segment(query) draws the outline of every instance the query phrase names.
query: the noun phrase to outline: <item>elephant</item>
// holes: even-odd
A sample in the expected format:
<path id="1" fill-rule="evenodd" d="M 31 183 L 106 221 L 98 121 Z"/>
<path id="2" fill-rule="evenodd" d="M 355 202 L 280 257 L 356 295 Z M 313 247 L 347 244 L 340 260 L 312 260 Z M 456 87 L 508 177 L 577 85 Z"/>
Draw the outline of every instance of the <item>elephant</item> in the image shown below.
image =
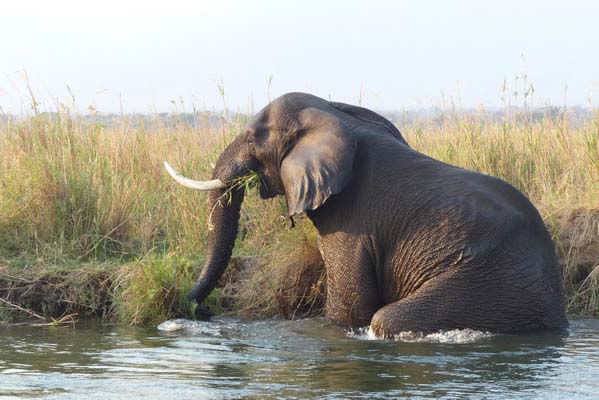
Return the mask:
<path id="1" fill-rule="evenodd" d="M 261 178 L 260 197 L 266 199 L 281 195 L 285 197 L 289 218 L 304 213 L 318 230 L 318 245 L 326 270 L 325 318 L 345 327 L 369 327 L 376 336 L 388 338 L 404 331 L 427 333 L 464 328 L 493 332 L 510 332 L 565 328 L 569 325 L 565 312 L 561 272 L 554 245 L 539 213 L 525 195 L 503 180 L 441 162 L 414 150 L 393 123 L 369 109 L 323 99 L 307 93 L 292 92 L 278 97 L 253 116 L 247 126 L 223 151 L 216 162 L 211 181 L 197 181 L 181 176 L 165 162 L 168 171 L 176 181 L 191 188 L 208 191 L 212 228 L 208 235 L 208 258 L 189 297 L 201 305 L 227 267 L 237 235 L 244 188 L 232 183 L 249 173 L 257 173 Z"/>

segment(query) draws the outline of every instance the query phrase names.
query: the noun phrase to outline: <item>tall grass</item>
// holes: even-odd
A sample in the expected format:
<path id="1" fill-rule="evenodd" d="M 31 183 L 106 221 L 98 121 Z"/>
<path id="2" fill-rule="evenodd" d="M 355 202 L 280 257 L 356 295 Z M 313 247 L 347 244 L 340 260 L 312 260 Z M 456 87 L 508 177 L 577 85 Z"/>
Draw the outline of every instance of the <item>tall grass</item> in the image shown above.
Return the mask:
<path id="1" fill-rule="evenodd" d="M 221 129 L 189 125 L 172 120 L 168 125 L 159 120 L 152 124 L 151 130 L 141 124 L 134 129 L 85 122 L 79 117 L 61 114 L 48 114 L 35 116 L 12 124 L 0 132 L 0 145 L 2 156 L 0 183 L 2 190 L 0 197 L 0 233 L 4 239 L 0 243 L 0 254 L 9 255 L 22 252 L 44 258 L 47 251 L 82 260 L 112 257 L 127 259 L 156 250 L 165 251 L 175 248 L 185 253 L 196 253 L 204 247 L 206 219 L 205 194 L 181 189 L 164 172 L 162 161 L 168 159 L 190 176 L 210 176 L 210 162 L 214 161 L 223 146 L 239 129 L 237 125 L 227 125 L 225 139 Z"/>
<path id="2" fill-rule="evenodd" d="M 114 304 L 123 320 L 139 323 L 191 312 L 191 306 L 181 299 L 198 270 L 205 253 L 208 209 L 205 194 L 177 186 L 163 170 L 162 161 L 167 160 L 186 176 L 208 178 L 217 155 L 245 123 L 244 117 L 224 118 L 217 125 L 203 112 L 194 113 L 191 121 L 176 114 L 140 119 L 124 116 L 116 123 L 104 124 L 62 109 L 54 113 L 35 113 L 27 118 L 6 120 L 0 127 L 0 275 L 7 269 L 33 273 L 49 266 L 75 268 L 81 263 L 107 262 L 126 266 L 119 270 L 114 286 Z M 501 119 L 488 113 L 451 111 L 397 124 L 412 147 L 439 160 L 503 178 L 525 192 L 539 209 L 553 235 L 564 267 L 565 285 L 571 312 L 599 313 L 599 117 L 599 113 L 573 124 L 567 112 L 534 116 L 508 107 Z M 245 197 L 235 255 L 260 260 L 252 263 L 238 262 L 219 289 L 222 298 L 213 300 L 228 309 L 255 315 L 317 313 L 322 303 L 323 265 L 315 259 L 315 232 L 308 220 L 300 219 L 298 228 L 291 231 L 281 199 L 261 201 L 255 193 Z"/>
<path id="3" fill-rule="evenodd" d="M 523 117 L 511 117 L 507 115 L 500 119 L 494 118 L 484 112 L 461 114 L 455 113 L 431 120 L 418 121 L 404 131 L 410 144 L 418 150 L 442 161 L 502 178 L 526 193 L 546 217 L 553 212 L 582 208 L 599 208 L 599 113 L 595 112 L 594 118 L 572 124 L 566 112 L 553 116 L 540 114 L 533 122 Z"/>

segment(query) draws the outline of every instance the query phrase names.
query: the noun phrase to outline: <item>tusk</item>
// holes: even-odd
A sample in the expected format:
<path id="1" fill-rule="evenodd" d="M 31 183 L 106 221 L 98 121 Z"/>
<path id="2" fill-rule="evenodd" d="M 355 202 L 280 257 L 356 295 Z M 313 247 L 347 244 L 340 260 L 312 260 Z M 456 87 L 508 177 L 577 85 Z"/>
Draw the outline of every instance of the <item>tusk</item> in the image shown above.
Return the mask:
<path id="1" fill-rule="evenodd" d="M 212 180 L 206 181 L 198 181 L 187 178 L 179 174 L 169 163 L 165 161 L 164 164 L 165 167 L 170 176 L 178 183 L 189 188 L 203 191 L 207 191 L 225 188 L 227 186 L 219 179 Z"/>

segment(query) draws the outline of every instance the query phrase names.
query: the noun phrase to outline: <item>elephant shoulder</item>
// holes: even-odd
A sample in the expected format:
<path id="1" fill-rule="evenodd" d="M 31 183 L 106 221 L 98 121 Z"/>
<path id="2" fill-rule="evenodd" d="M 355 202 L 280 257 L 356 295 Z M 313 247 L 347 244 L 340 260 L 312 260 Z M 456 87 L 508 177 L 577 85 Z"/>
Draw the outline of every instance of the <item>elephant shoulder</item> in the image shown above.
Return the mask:
<path id="1" fill-rule="evenodd" d="M 338 102 L 328 102 L 331 106 L 351 117 L 366 123 L 378 126 L 405 145 L 409 146 L 396 126 L 386 118 L 368 109 L 361 107 Z"/>

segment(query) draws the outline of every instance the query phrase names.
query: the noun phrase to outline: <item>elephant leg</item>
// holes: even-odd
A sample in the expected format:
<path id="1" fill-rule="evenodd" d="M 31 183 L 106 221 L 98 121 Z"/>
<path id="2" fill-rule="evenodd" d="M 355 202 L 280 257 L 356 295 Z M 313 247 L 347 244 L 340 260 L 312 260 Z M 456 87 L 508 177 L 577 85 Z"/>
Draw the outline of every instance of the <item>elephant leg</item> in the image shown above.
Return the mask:
<path id="1" fill-rule="evenodd" d="M 471 309 L 463 308 L 463 302 L 456 298 L 451 292 L 448 283 L 443 281 L 441 276 L 425 284 L 414 293 L 398 301 L 389 304 L 381 308 L 374 314 L 370 326 L 375 335 L 382 337 L 392 337 L 398 333 L 407 331 L 428 333 L 444 329 L 451 329 L 467 327 Z"/>
<path id="2" fill-rule="evenodd" d="M 355 327 L 368 326 L 373 315 L 382 305 L 379 298 L 376 280 L 371 263 L 364 246 L 355 238 L 345 234 L 338 232 L 320 238 L 319 246 L 325 265 L 327 273 L 326 317 L 331 320 L 341 325 Z"/>
<path id="3" fill-rule="evenodd" d="M 384 306 L 375 313 L 371 322 L 371 328 L 377 336 L 390 337 L 404 331 L 428 333 L 444 330 L 469 328 L 478 330 L 500 332 L 536 329 L 543 326 L 542 322 L 534 317 L 529 311 L 537 308 L 535 300 L 530 294 L 511 288 L 500 280 L 474 283 L 470 278 L 453 273 L 447 273 L 437 277 L 426 283 L 414 293 L 398 301 Z"/>

